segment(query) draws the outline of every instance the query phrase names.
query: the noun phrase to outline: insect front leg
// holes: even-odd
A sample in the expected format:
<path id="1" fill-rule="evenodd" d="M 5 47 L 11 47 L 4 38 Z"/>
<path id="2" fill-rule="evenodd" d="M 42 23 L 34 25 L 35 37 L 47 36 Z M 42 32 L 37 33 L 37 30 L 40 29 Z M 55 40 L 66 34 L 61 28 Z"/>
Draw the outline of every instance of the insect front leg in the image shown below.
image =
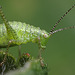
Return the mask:
<path id="1" fill-rule="evenodd" d="M 40 63 L 42 67 L 44 66 L 43 59 L 41 55 L 41 53 L 43 49 L 41 48 L 41 44 L 40 37 L 38 38 L 39 42 L 38 44 L 39 46 L 39 55 Z"/>

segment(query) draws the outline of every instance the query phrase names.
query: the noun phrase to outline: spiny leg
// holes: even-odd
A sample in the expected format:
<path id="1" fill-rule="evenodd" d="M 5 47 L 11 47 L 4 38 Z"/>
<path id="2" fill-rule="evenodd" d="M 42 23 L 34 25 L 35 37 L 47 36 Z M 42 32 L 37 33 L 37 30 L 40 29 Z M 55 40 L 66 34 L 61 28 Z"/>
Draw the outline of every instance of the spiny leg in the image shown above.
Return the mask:
<path id="1" fill-rule="evenodd" d="M 18 37 L 15 31 L 11 26 L 5 17 L 5 16 L 2 10 L 2 7 L 0 5 L 0 15 L 5 25 L 8 37 L 10 38 L 8 39 L 13 39 L 17 40 L 18 38 Z"/>

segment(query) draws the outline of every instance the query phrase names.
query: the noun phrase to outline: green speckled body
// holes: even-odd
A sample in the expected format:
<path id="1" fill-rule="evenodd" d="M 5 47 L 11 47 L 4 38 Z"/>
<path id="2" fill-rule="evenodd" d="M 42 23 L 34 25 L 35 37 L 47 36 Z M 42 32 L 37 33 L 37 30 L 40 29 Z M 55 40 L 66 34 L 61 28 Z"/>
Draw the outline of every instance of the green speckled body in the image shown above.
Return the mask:
<path id="1" fill-rule="evenodd" d="M 45 30 L 41 30 L 39 27 L 35 27 L 31 25 L 24 23 L 13 21 L 14 22 L 9 22 L 10 27 L 6 28 L 5 24 L 0 24 L 0 48 L 7 47 L 9 42 L 9 41 L 13 40 L 13 42 L 9 45 L 11 46 L 16 45 L 25 44 L 29 42 L 39 43 L 40 40 L 41 46 L 42 48 L 45 47 L 47 41 L 50 36 L 49 35 Z"/>

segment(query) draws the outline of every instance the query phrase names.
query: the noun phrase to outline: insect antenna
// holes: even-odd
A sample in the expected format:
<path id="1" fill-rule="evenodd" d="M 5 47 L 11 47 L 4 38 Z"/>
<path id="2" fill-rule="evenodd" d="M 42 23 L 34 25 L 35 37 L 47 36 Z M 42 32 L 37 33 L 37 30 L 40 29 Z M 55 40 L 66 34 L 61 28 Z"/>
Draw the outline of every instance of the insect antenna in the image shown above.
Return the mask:
<path id="1" fill-rule="evenodd" d="M 61 31 L 69 29 L 75 28 L 75 26 L 69 26 L 71 27 L 67 27 L 56 30 L 50 33 L 50 35 L 55 33 Z"/>
<path id="2" fill-rule="evenodd" d="M 56 27 L 65 16 L 75 7 L 75 3 L 66 13 L 62 16 L 61 17 L 55 24 L 50 32 L 51 34 L 53 32 Z"/>

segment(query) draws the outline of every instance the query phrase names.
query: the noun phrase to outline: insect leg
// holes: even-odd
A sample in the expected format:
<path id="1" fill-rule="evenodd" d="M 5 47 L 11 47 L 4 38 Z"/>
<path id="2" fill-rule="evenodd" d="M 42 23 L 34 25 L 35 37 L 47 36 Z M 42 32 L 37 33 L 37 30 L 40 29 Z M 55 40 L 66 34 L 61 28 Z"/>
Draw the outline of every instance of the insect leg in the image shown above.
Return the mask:
<path id="1" fill-rule="evenodd" d="M 42 50 L 41 45 L 40 38 L 38 39 L 39 41 L 39 45 L 38 43 L 39 47 L 39 55 L 40 63 L 42 67 L 44 66 L 43 59 L 41 55 L 41 53 L 43 49 Z"/>
<path id="2" fill-rule="evenodd" d="M 9 38 L 14 39 L 16 39 L 16 41 L 18 37 L 15 31 L 11 26 L 7 20 L 2 10 L 2 7 L 0 5 L 0 15 L 5 25 L 7 32 L 7 33 L 9 37 Z"/>

